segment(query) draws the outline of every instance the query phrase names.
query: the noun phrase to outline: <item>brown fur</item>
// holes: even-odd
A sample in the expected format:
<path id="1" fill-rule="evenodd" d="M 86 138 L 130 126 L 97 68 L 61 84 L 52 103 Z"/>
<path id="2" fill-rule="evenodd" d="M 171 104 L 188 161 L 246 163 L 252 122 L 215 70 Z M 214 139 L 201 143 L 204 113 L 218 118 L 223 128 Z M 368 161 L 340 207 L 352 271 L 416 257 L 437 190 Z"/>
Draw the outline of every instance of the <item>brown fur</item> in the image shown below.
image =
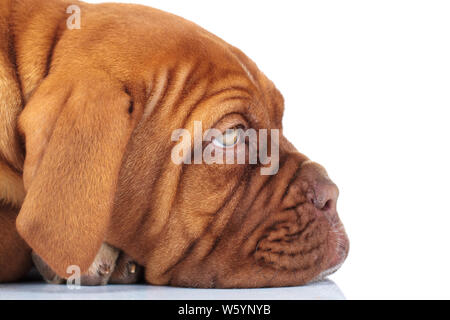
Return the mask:
<path id="1" fill-rule="evenodd" d="M 280 147 L 280 172 L 274 176 L 260 176 L 260 165 L 208 165 L 177 166 L 170 161 L 172 131 L 179 128 L 192 129 L 193 121 L 202 121 L 204 129 L 236 122 L 257 129 L 281 129 L 284 104 L 282 96 L 273 85 L 244 54 L 196 25 L 181 18 L 148 7 L 114 4 L 90 5 L 75 1 L 53 0 L 9 0 L 0 5 L 0 76 L 0 197 L 7 205 L 21 207 L 16 228 L 26 242 L 59 276 L 64 277 L 68 266 L 77 264 L 84 271 L 88 270 L 103 242 L 121 249 L 146 268 L 146 279 L 149 283 L 204 287 L 255 287 L 305 284 L 346 256 L 348 249 L 346 237 L 335 212 L 322 212 L 309 201 L 308 195 L 318 180 L 329 181 L 323 169 L 301 168 L 307 158 L 299 153 L 283 138 Z M 29 253 L 28 246 L 19 238 L 12 224 L 13 214 L 5 209 L 0 214 L 0 266 L 11 256 L 11 249 Z M 23 256 L 9 261 L 6 269 L 0 269 L 0 281 L 20 278 L 28 265 Z M 82 8 L 82 25 L 80 30 L 66 30 L 66 7 L 75 3 Z"/>
<path id="2" fill-rule="evenodd" d="M 17 216 L 18 210 L 4 206 L 0 209 L 0 225 L 1 229 L 0 238 L 0 283 L 5 282 L 14 281 L 25 275 L 31 266 L 31 250 L 21 238 L 17 232 L 15 226 L 15 221 Z"/>

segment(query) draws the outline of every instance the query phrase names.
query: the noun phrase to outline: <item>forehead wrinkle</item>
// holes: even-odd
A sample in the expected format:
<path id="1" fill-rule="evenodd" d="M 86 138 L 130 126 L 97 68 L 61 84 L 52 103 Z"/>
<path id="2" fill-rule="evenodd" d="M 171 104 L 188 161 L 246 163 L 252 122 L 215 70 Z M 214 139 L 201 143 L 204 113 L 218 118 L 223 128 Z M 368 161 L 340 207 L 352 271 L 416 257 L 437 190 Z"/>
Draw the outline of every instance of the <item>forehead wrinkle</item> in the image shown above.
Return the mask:
<path id="1" fill-rule="evenodd" d="M 252 123 L 261 128 L 265 127 L 270 128 L 270 115 L 271 111 L 267 108 L 271 108 L 267 100 L 265 89 L 253 75 L 236 53 L 231 52 L 233 56 L 248 75 L 244 77 L 241 72 L 237 72 L 235 69 L 229 72 L 219 80 L 214 82 L 213 85 L 217 91 L 207 96 L 207 98 L 232 90 L 236 90 L 246 95 L 242 99 L 249 100 L 249 109 L 251 108 L 255 111 L 248 114 Z"/>
<path id="2" fill-rule="evenodd" d="M 184 91 L 183 89 L 189 76 L 192 71 L 193 66 L 189 64 L 179 63 L 174 67 L 169 69 L 166 90 L 164 96 L 161 101 L 159 110 L 160 109 L 162 113 L 162 116 L 167 115 L 168 118 L 172 114 L 178 111 L 177 104 Z"/>
<path id="3" fill-rule="evenodd" d="M 265 123 L 268 129 L 271 125 L 271 114 L 276 112 L 275 108 L 275 104 L 271 99 L 272 90 L 266 86 L 264 79 L 266 79 L 264 75 L 259 73 L 257 68 L 255 76 L 245 61 L 245 55 L 243 59 L 236 51 L 230 50 L 231 54 L 238 63 L 240 67 L 244 72 L 247 76 L 246 79 L 250 81 L 253 86 L 253 94 L 249 94 L 254 102 L 256 106 L 259 106 L 258 110 L 265 115 L 264 119 L 257 119 L 259 118 L 254 116 L 254 121 L 262 127 L 262 123 L 260 123 L 260 120 Z M 274 86 L 273 88 L 275 91 L 276 89 Z"/>
<path id="4" fill-rule="evenodd" d="M 231 113 L 237 113 L 241 114 L 247 118 L 248 109 L 250 104 L 241 102 L 248 101 L 248 97 L 237 94 L 235 90 L 229 89 L 204 99 L 193 107 L 185 119 L 183 124 L 183 128 L 187 129 L 188 124 L 193 124 L 194 121 L 203 121 L 207 120 L 212 123 L 207 125 L 213 125 L 215 121 L 218 121 L 217 116 L 225 117 L 227 115 Z M 215 108 L 211 108 L 211 105 L 216 106 Z M 230 102 L 232 103 L 229 105 L 225 103 Z M 191 132 L 194 128 L 189 128 Z M 231 102 L 233 101 L 237 101 L 237 103 Z M 204 126 L 203 129 L 207 129 Z"/>
<path id="5" fill-rule="evenodd" d="M 238 105 L 230 100 L 247 101 L 254 98 L 248 80 L 235 72 L 229 72 L 222 70 L 222 76 L 217 80 L 212 80 L 208 77 L 203 76 L 211 73 L 214 66 L 210 63 L 202 63 L 197 60 L 197 63 L 179 63 L 170 69 L 168 68 L 160 69 L 160 73 L 154 73 L 154 78 L 151 90 L 151 97 L 146 106 L 145 113 L 147 121 L 143 121 L 141 125 L 148 124 L 149 117 L 157 111 L 157 116 L 160 121 L 170 119 L 171 127 L 178 128 L 186 128 L 187 123 L 192 120 L 192 115 L 200 117 L 194 120 L 204 120 L 205 116 L 211 118 L 224 109 L 219 106 L 222 104 L 231 106 L 230 108 L 226 108 L 224 112 L 244 113 L 244 117 L 247 118 L 248 110 L 252 104 L 252 102 Z M 211 105 L 219 107 L 212 109 Z M 189 84 L 189 88 L 185 87 Z M 181 127 L 178 126 L 183 123 Z"/>
<path id="6" fill-rule="evenodd" d="M 249 69 L 247 67 L 243 62 L 239 60 L 239 63 L 241 67 L 244 71 L 252 83 L 255 87 L 258 87 L 258 85 L 254 77 L 251 73 Z"/>
<path id="7" fill-rule="evenodd" d="M 147 91 L 147 95 L 149 98 L 146 104 L 144 111 L 143 118 L 144 120 L 152 114 L 156 107 L 162 99 L 167 89 L 168 71 L 163 69 L 162 75 L 158 75 L 154 76 L 153 80 L 149 87 Z"/>
<path id="8" fill-rule="evenodd" d="M 146 106 L 143 119 L 147 119 L 157 108 L 160 119 L 172 119 L 170 123 L 177 123 L 177 120 L 184 114 L 182 129 L 185 127 L 188 119 L 195 111 L 200 106 L 210 99 L 214 99 L 216 95 L 222 95 L 227 96 L 232 90 L 235 93 L 233 99 L 251 100 L 254 96 L 252 88 L 256 85 L 256 81 L 248 69 L 235 54 L 231 52 L 231 54 L 238 63 L 247 76 L 243 76 L 242 72 L 237 72 L 236 68 L 231 69 L 219 67 L 212 61 L 206 61 L 193 58 L 192 62 L 172 63 L 173 67 L 164 69 L 161 75 L 157 75 L 151 89 L 151 97 Z M 191 106 L 187 113 L 180 109 L 187 100 Z"/>
<path id="9" fill-rule="evenodd" d="M 257 81 L 253 75 L 250 70 L 244 62 L 235 52 L 231 51 L 230 51 L 235 60 L 237 61 L 240 67 L 244 72 L 250 80 L 254 86 L 258 88 L 259 86 Z"/>
<path id="10" fill-rule="evenodd" d="M 147 119 L 156 109 L 160 109 L 163 107 L 168 110 L 164 113 L 168 113 L 177 103 L 185 93 L 184 89 L 186 84 L 192 77 L 198 65 L 184 62 L 182 63 L 177 63 L 172 66 L 167 66 L 158 71 L 153 74 L 153 78 L 150 82 L 146 91 L 147 96 L 149 97 L 146 102 L 143 116 L 143 120 Z"/>
<path id="11" fill-rule="evenodd" d="M 202 112 L 202 115 L 214 113 L 217 114 L 217 108 L 212 112 L 204 112 L 198 111 L 198 109 L 207 110 L 213 105 L 220 105 L 230 100 L 230 99 L 243 101 L 252 99 L 252 95 L 250 91 L 246 86 L 247 83 L 241 83 L 233 79 L 235 84 L 231 85 L 225 82 L 231 82 L 229 78 L 223 76 L 220 81 L 216 80 L 212 81 L 208 78 L 202 77 L 203 80 L 193 85 L 190 94 L 185 96 L 184 100 L 192 99 L 193 92 L 201 91 L 201 94 L 198 95 L 186 113 L 179 114 L 182 121 L 181 128 L 186 128 L 187 124 L 192 120 L 192 116 Z M 212 73 L 212 65 L 208 65 L 207 74 Z M 194 121 L 203 120 L 203 115 L 198 119 L 194 119 Z M 173 122 L 177 123 L 179 122 L 175 121 Z"/>

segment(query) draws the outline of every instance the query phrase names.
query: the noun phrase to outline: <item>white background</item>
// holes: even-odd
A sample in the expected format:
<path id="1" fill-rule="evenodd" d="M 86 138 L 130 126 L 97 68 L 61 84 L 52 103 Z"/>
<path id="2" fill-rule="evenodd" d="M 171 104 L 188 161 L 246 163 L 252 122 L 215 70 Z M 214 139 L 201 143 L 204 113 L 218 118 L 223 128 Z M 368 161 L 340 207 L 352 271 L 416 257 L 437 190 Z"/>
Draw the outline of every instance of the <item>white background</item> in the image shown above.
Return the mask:
<path id="1" fill-rule="evenodd" d="M 142 3 L 180 15 L 195 22 L 243 50 L 276 84 L 286 98 L 285 133 L 301 152 L 325 166 L 342 191 L 338 208 L 351 240 L 351 253 L 343 268 L 331 277 L 349 299 L 450 298 L 450 251 L 450 188 L 449 113 L 450 107 L 450 1 L 383 0 L 371 1 L 337 1 L 161 0 L 123 0 L 119 2 Z"/>

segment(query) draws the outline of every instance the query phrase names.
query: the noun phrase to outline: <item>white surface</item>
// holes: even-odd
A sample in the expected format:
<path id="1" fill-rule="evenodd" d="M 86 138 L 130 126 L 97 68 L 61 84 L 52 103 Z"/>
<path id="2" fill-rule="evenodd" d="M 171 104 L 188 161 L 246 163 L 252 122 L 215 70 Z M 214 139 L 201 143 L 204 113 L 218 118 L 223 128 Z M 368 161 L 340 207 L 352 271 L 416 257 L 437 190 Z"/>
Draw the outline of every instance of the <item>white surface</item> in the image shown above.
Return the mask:
<path id="1" fill-rule="evenodd" d="M 372 298 L 450 298 L 448 272 L 450 268 L 450 208 L 449 204 L 450 162 L 449 138 L 450 134 L 450 1 L 382 0 L 373 1 L 351 0 L 336 1 L 332 0 L 312 1 L 234 0 L 222 1 L 200 0 L 119 0 L 125 2 L 142 3 L 173 12 L 192 20 L 240 48 L 252 58 L 277 85 L 286 98 L 285 135 L 305 154 L 324 165 L 341 190 L 338 208 L 351 240 L 351 252 L 348 260 L 334 277 L 349 299 Z"/>
<path id="2" fill-rule="evenodd" d="M 345 298 L 339 288 L 331 281 L 324 281 L 309 286 L 301 287 L 266 289 L 238 290 L 221 290 L 187 289 L 163 287 L 156 287 L 144 285 L 135 285 L 129 286 L 115 285 L 111 285 L 103 287 L 82 287 L 78 290 L 73 290 L 69 289 L 64 285 L 50 285 L 39 282 L 35 282 L 15 284 L 0 284 L 0 300 L 256 300 L 341 300 Z"/>

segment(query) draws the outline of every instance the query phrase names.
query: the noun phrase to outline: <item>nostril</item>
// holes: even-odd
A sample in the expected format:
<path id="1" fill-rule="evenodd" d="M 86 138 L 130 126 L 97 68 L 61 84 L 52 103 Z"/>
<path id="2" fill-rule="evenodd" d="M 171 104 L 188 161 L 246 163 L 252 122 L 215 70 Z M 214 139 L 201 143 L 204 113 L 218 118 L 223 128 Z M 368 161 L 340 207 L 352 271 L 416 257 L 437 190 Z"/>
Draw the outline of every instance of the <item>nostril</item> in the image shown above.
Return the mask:
<path id="1" fill-rule="evenodd" d="M 320 210 L 329 211 L 327 210 L 331 209 L 332 205 L 332 200 L 328 200 L 325 204 L 323 208 Z"/>
<path id="2" fill-rule="evenodd" d="M 314 193 L 311 193 L 310 200 L 313 205 L 318 209 L 324 211 L 331 211 L 336 209 L 336 205 L 338 196 L 338 191 L 337 187 L 333 184 L 327 183 L 322 184 L 318 184 L 314 189 Z"/>
<path id="3" fill-rule="evenodd" d="M 328 200 L 317 200 L 313 202 L 314 206 L 318 209 L 322 211 L 327 211 L 331 210 L 336 206 L 334 205 L 335 201 L 330 199 Z"/>

